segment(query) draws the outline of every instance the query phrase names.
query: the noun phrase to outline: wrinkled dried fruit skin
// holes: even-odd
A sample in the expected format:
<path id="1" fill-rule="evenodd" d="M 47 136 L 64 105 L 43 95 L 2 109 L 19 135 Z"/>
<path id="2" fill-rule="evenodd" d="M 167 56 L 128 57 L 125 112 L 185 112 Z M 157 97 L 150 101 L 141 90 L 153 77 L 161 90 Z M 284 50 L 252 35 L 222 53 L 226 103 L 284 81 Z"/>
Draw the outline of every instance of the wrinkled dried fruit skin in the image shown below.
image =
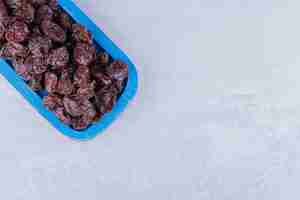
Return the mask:
<path id="1" fill-rule="evenodd" d="M 55 49 L 51 51 L 49 57 L 47 58 L 47 62 L 48 64 L 53 66 L 53 68 L 59 68 L 67 65 L 69 61 L 69 53 L 66 47 L 60 47 L 62 48 Z"/>
<path id="2" fill-rule="evenodd" d="M 74 50 L 74 59 L 77 64 L 80 65 L 88 66 L 90 64 L 95 60 L 96 55 L 96 51 L 95 47 L 89 44 L 85 43 L 77 43 L 77 44 Z"/>
<path id="3" fill-rule="evenodd" d="M 89 85 L 85 85 L 82 87 L 78 88 L 77 92 L 76 94 L 79 99 L 90 99 L 94 97 L 95 95 L 95 84 L 96 86 L 95 82 L 90 83 Z"/>
<path id="4" fill-rule="evenodd" d="M 36 7 L 38 7 L 39 6 L 47 3 L 47 0 L 29 0 L 30 3 Z"/>
<path id="5" fill-rule="evenodd" d="M 82 26 L 79 24 L 73 24 L 72 27 L 72 38 L 75 40 L 73 41 L 87 43 L 92 44 L 92 37 L 90 33 Z"/>
<path id="6" fill-rule="evenodd" d="M 112 86 L 108 88 L 103 88 L 103 89 L 96 92 L 96 105 L 99 111 L 99 112 L 103 114 L 111 111 L 116 102 L 117 98 L 118 91 L 117 90 L 114 86 Z"/>
<path id="7" fill-rule="evenodd" d="M 12 64 L 17 74 L 21 76 L 25 81 L 29 81 L 32 77 L 32 65 L 30 63 L 26 63 L 26 60 L 25 62 L 21 60 L 15 60 L 17 61 L 13 61 Z"/>
<path id="8" fill-rule="evenodd" d="M 117 81 L 123 81 L 128 78 L 128 66 L 124 62 L 117 60 L 112 63 L 106 69 L 106 73 L 113 79 Z"/>
<path id="9" fill-rule="evenodd" d="M 57 88 L 57 92 L 62 95 L 67 95 L 65 96 L 72 94 L 72 93 L 74 89 L 73 83 L 72 82 L 69 76 L 69 74 L 67 70 L 64 70 L 61 74 L 61 76 L 59 80 Z"/>
<path id="10" fill-rule="evenodd" d="M 63 107 L 63 104 L 62 99 L 58 96 L 54 94 L 51 94 L 49 95 L 45 97 L 44 96 L 43 103 L 49 110 L 53 110 L 58 107 Z"/>
<path id="11" fill-rule="evenodd" d="M 53 10 L 47 5 L 43 5 L 41 6 L 37 9 L 36 14 L 35 23 L 38 24 L 42 23 L 43 20 L 52 20 L 52 19 L 54 15 Z"/>
<path id="12" fill-rule="evenodd" d="M 11 25 L 8 29 L 5 35 L 6 40 L 11 42 L 15 42 L 17 43 L 22 42 L 26 40 L 30 32 L 28 26 L 23 22 L 21 21 L 17 21 Z"/>
<path id="13" fill-rule="evenodd" d="M 96 116 L 97 112 L 95 107 L 90 101 L 86 99 L 87 100 L 85 100 L 80 103 L 80 107 L 83 113 L 83 117 L 87 120 L 89 124 L 93 122 L 93 121 Z"/>
<path id="14" fill-rule="evenodd" d="M 56 75 L 57 74 L 55 74 L 51 72 L 47 72 L 45 73 L 44 82 L 45 88 L 47 92 L 51 94 L 52 93 L 56 92 L 57 85 L 58 81 L 58 79 Z"/>
<path id="15" fill-rule="evenodd" d="M 74 77 L 74 84 L 79 87 L 86 87 L 90 82 L 90 71 L 88 67 L 84 66 L 79 66 L 76 71 Z"/>
<path id="16" fill-rule="evenodd" d="M 0 0 L 0 22 L 2 22 L 3 18 L 7 17 L 8 15 L 7 8 L 3 0 Z"/>
<path id="17" fill-rule="evenodd" d="M 89 121 L 83 117 L 79 118 L 73 118 L 72 121 L 72 125 L 73 129 L 80 131 L 86 129 L 89 125 Z"/>
<path id="18" fill-rule="evenodd" d="M 19 7 L 14 11 L 14 15 L 20 20 L 24 20 L 25 22 L 29 23 L 33 22 L 35 14 L 35 10 L 33 6 L 31 4 L 25 3 L 27 4 L 24 4 Z"/>
<path id="19" fill-rule="evenodd" d="M 38 36 L 33 38 L 32 38 L 29 40 L 28 47 L 31 52 L 31 54 L 35 57 L 42 57 L 48 54 L 50 49 L 51 49 L 52 45 L 52 41 L 48 38 L 46 37 Z"/>
<path id="20" fill-rule="evenodd" d="M 53 22 L 49 20 L 44 20 L 41 25 L 41 30 L 42 28 L 43 33 L 55 42 L 57 42 L 62 43 L 66 41 L 66 34 L 65 32 L 60 26 Z"/>
<path id="21" fill-rule="evenodd" d="M 65 109 L 67 113 L 74 117 L 77 117 L 82 116 L 83 112 L 80 107 L 78 102 L 73 99 L 66 97 L 64 97 L 63 100 L 63 104 Z"/>
<path id="22" fill-rule="evenodd" d="M 13 59 L 18 57 L 25 58 L 27 55 L 28 49 L 22 45 L 14 42 L 6 42 L 8 43 L 4 44 L 0 52 L 0 57 L 2 57 L 8 59 Z"/>
<path id="23" fill-rule="evenodd" d="M 33 57 L 32 60 L 33 68 L 33 72 L 36 74 L 42 74 L 47 71 L 48 67 L 45 62 L 44 58 L 42 57 Z"/>
<path id="24" fill-rule="evenodd" d="M 93 71 L 93 77 L 94 75 L 96 82 L 97 80 L 97 83 L 101 88 L 111 86 L 113 84 L 113 80 L 107 75 L 104 72 L 100 71 Z"/>
<path id="25" fill-rule="evenodd" d="M 15 9 L 23 5 L 23 3 L 24 5 L 26 1 L 24 0 L 5 0 L 5 2 L 8 7 L 8 8 L 13 9 Z"/>
<path id="26" fill-rule="evenodd" d="M 58 107 L 54 109 L 54 112 L 60 121 L 62 121 L 64 124 L 69 125 L 71 124 L 71 118 L 70 116 L 66 114 L 65 109 L 62 107 Z"/>

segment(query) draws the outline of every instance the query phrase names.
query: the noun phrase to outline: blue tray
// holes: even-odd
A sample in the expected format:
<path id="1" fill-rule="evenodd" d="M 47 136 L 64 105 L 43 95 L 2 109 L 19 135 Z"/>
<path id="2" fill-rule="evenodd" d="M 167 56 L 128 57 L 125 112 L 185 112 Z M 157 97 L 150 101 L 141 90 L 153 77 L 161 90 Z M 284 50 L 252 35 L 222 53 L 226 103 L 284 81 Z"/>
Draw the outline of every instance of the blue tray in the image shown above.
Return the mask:
<path id="1" fill-rule="evenodd" d="M 135 95 L 137 91 L 138 83 L 138 78 L 136 68 L 126 55 L 96 26 L 71 0 L 59 0 L 59 3 L 62 8 L 73 17 L 74 20 L 87 28 L 91 32 L 96 43 L 112 56 L 113 59 L 119 59 L 128 64 L 129 68 L 129 75 L 127 84 L 122 94 L 118 100 L 112 111 L 103 116 L 98 122 L 92 125 L 85 130 L 81 131 L 77 131 L 63 124 L 55 115 L 55 114 L 47 110 L 47 109 L 43 104 L 42 99 L 36 92 L 32 91 L 30 87 L 20 78 L 6 61 L 0 58 L 0 72 L 19 92 L 40 114 L 44 117 L 58 130 L 63 134 L 72 138 L 83 140 L 94 138 L 94 137 L 105 130 L 124 110 L 127 106 L 130 100 L 132 100 Z"/>

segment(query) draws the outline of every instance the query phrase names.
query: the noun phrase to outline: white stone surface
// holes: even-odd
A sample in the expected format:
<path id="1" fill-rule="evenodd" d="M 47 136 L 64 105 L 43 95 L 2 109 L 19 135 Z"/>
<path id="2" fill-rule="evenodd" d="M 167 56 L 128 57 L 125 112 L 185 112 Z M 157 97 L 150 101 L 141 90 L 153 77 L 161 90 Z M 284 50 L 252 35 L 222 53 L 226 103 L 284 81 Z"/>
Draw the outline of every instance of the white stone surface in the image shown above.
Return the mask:
<path id="1" fill-rule="evenodd" d="M 0 191 L 1 199 L 10 200 L 38 200 L 69 199 L 76 200 L 87 199 L 174 200 L 287 200 L 299 199 L 300 163 L 300 0 L 187 0 L 183 1 L 163 0 L 108 0 L 76 0 L 77 4 L 123 49 L 128 53 L 138 68 L 140 77 L 140 86 L 138 94 L 127 110 L 104 134 L 89 142 L 79 142 L 71 140 L 61 135 L 52 127 L 1 77 L 0 84 L 1 134 L 0 163 Z"/>

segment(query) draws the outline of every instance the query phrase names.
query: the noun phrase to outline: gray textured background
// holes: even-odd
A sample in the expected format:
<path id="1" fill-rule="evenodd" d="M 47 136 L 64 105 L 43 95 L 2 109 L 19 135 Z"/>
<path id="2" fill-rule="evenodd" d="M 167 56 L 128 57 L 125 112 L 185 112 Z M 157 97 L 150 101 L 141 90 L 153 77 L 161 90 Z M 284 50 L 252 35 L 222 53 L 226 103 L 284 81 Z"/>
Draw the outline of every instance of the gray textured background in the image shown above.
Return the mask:
<path id="1" fill-rule="evenodd" d="M 107 199 L 192 200 L 287 200 L 299 199 L 300 167 L 300 16 L 300 0 L 187 0 L 183 1 L 163 0 L 108 0 L 77 0 L 78 5 L 122 48 L 126 51 L 138 67 L 140 78 L 140 87 L 137 97 L 126 112 L 102 135 L 89 142 L 75 142 L 61 135 L 33 110 L 1 76 L 0 85 L 1 132 L 0 163 L 0 191 L 1 199 L 10 200 L 70 199 L 75 200 L 87 199 L 92 200 Z"/>

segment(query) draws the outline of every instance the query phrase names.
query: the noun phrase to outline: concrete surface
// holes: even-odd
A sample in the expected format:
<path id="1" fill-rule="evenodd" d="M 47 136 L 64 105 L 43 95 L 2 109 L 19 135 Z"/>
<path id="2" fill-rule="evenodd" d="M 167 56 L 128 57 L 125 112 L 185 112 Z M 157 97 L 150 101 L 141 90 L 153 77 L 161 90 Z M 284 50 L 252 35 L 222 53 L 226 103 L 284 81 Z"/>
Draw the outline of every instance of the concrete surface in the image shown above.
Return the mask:
<path id="1" fill-rule="evenodd" d="M 0 191 L 1 199 L 10 200 L 41 200 L 66 199 L 79 200 L 83 199 L 94 200 L 104 199 L 171 200 L 287 200 L 299 199 L 300 167 L 300 17 L 300 2 L 296 0 L 190 0 L 183 1 L 159 0 L 144 1 L 140 0 L 76 0 L 77 4 L 92 17 L 115 42 L 128 53 L 138 67 L 140 78 L 140 88 L 137 97 L 126 112 L 104 134 L 89 142 L 79 142 L 71 140 L 61 135 L 33 110 L 10 85 L 2 77 L 0 83 L 1 134 L 0 161 Z"/>

